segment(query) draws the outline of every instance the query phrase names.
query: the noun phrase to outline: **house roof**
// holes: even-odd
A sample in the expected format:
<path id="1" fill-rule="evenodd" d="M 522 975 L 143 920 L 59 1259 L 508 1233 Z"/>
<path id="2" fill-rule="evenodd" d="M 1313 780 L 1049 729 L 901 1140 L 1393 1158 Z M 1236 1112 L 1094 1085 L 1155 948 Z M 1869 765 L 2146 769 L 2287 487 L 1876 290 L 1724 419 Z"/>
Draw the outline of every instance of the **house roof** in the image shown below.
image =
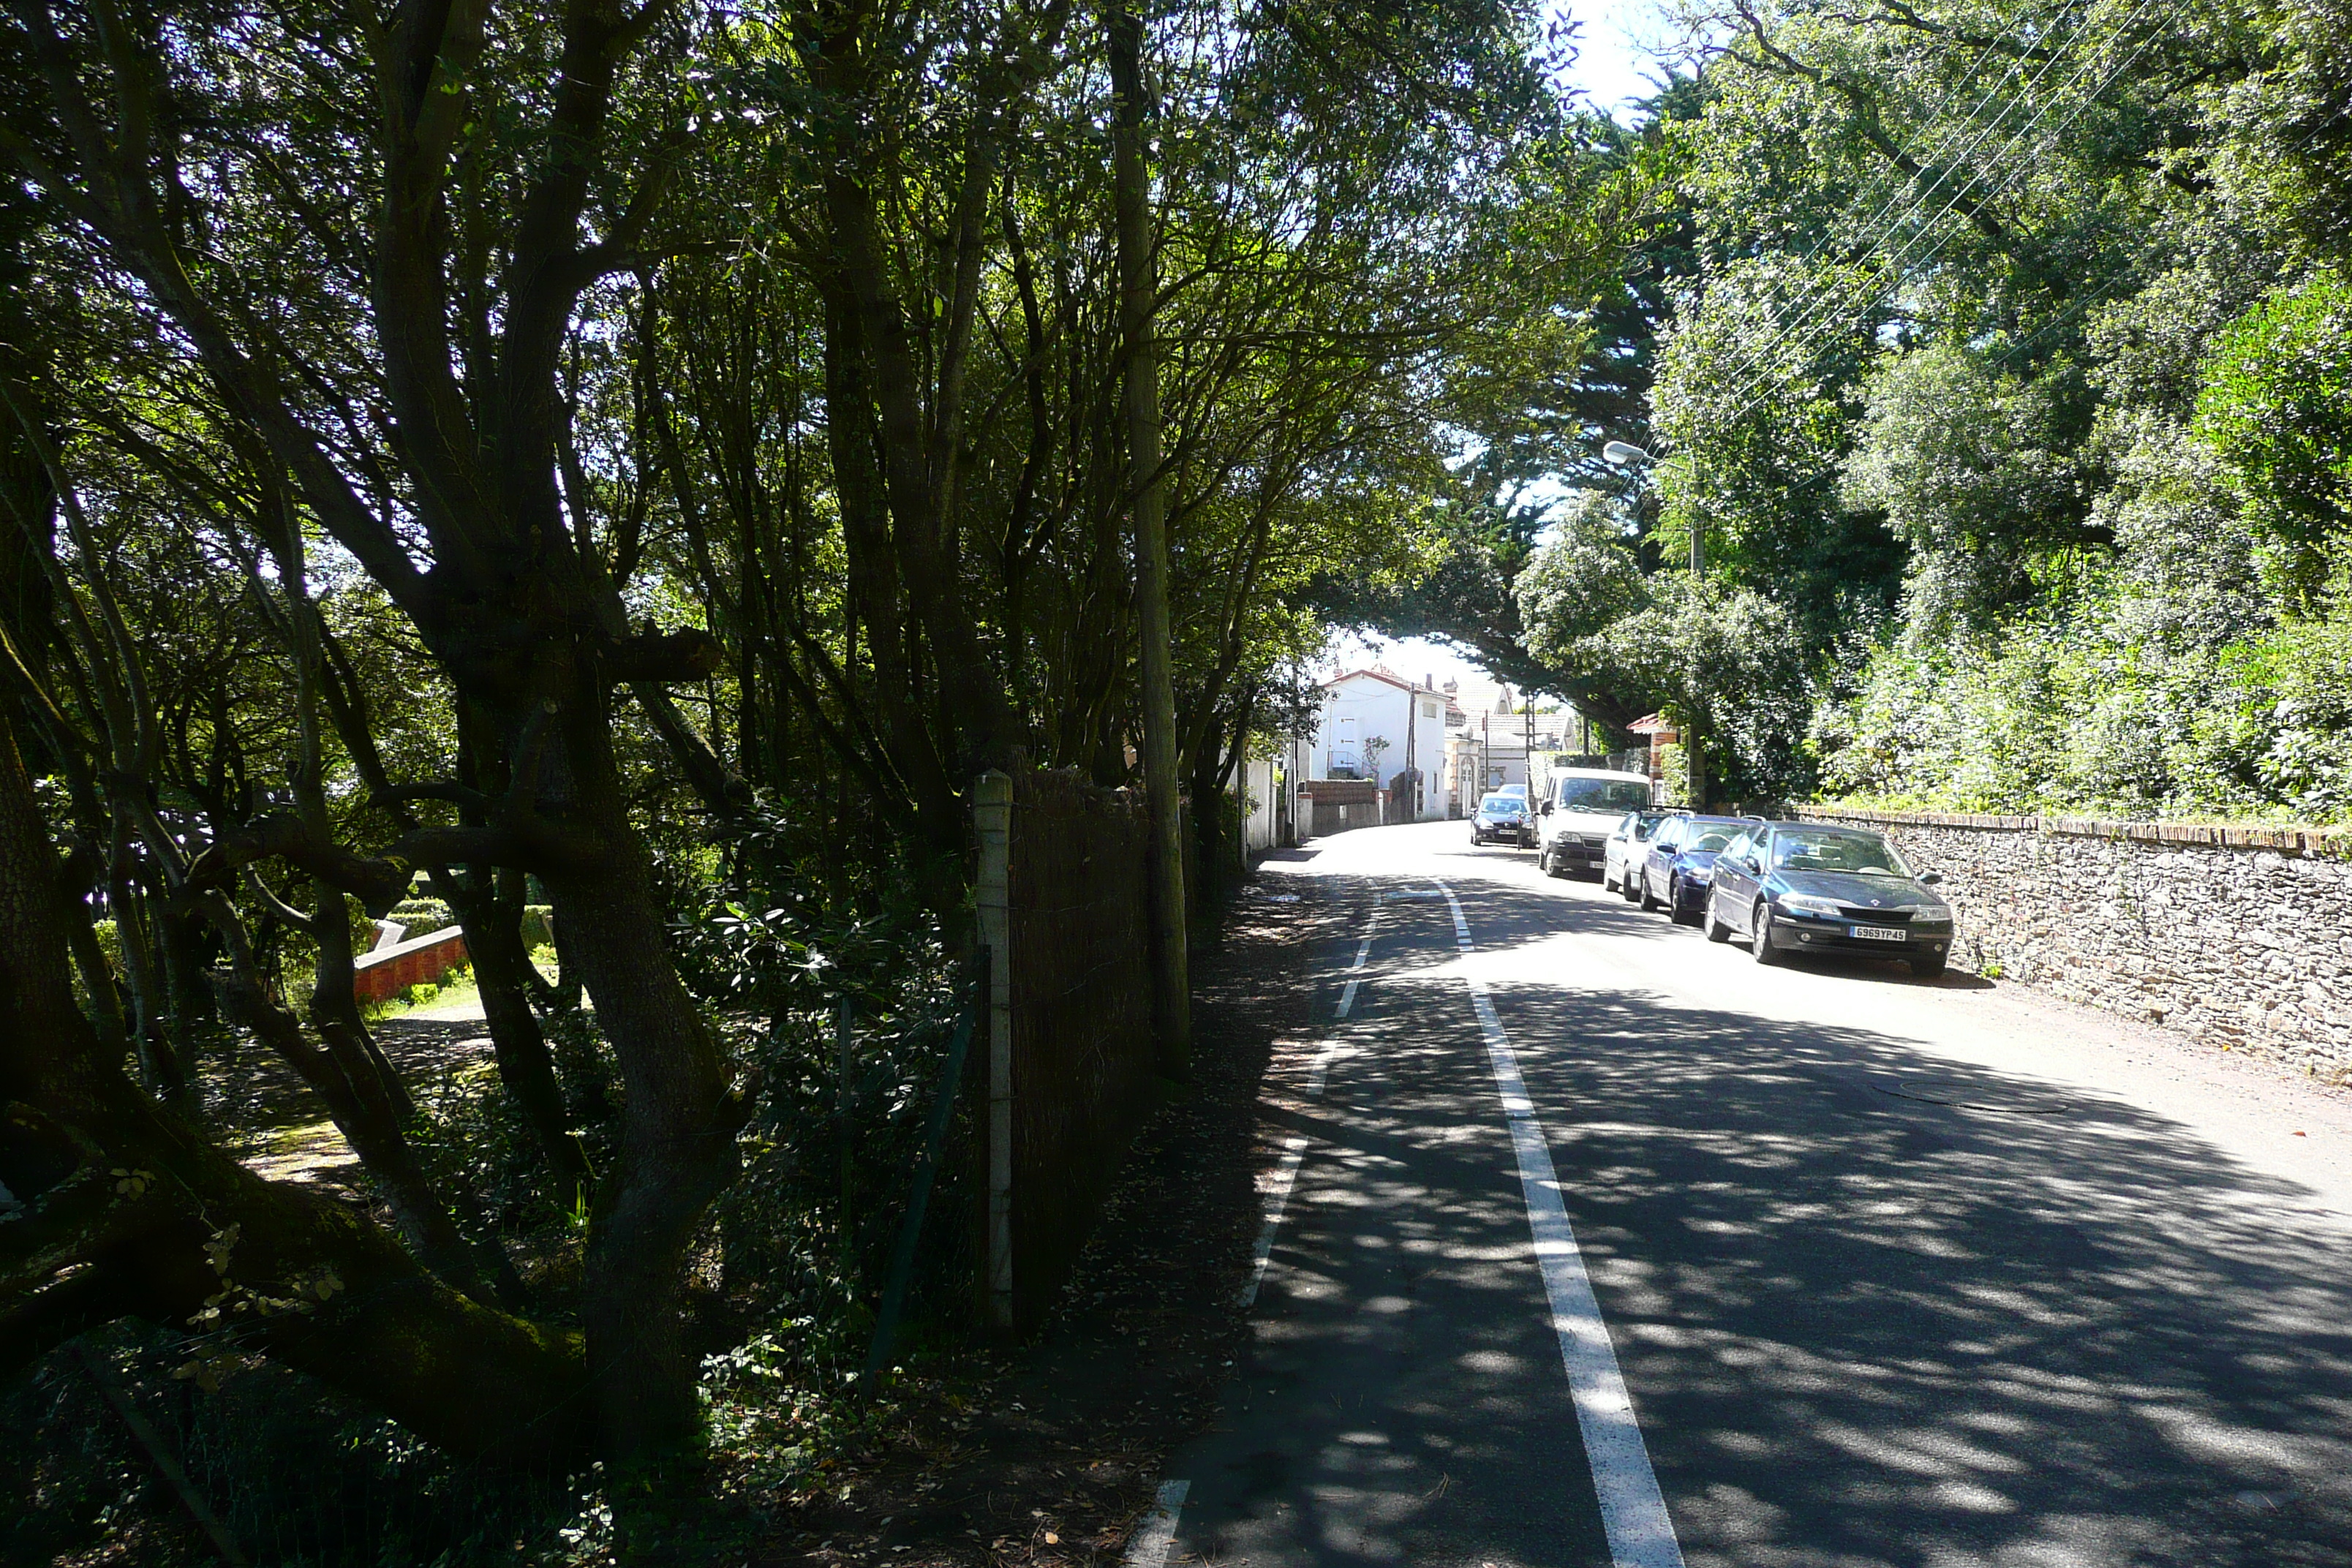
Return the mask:
<path id="1" fill-rule="evenodd" d="M 1342 674 L 1322 683 L 1327 689 L 1360 677 L 1370 678 L 1394 686 L 1409 692 L 1421 689 L 1412 683 L 1382 667 L 1375 666 L 1361 668 Z"/>
<path id="2" fill-rule="evenodd" d="M 1635 734 L 1649 735 L 1676 732 L 1676 725 L 1654 712 L 1637 719 L 1626 726 L 1628 731 Z"/>

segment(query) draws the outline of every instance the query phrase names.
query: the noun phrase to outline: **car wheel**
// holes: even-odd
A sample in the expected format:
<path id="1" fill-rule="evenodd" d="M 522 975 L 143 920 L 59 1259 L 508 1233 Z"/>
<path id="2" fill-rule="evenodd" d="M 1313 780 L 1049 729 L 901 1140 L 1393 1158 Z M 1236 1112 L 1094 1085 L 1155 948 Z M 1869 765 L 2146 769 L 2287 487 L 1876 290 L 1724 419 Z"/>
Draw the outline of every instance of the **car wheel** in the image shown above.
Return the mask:
<path id="1" fill-rule="evenodd" d="M 1555 856 L 1547 868 L 1549 874 L 1554 878 L 1565 879 L 1568 875 L 1568 867 Z"/>
<path id="2" fill-rule="evenodd" d="M 1771 944 L 1771 910 L 1769 901 L 1759 900 L 1756 907 L 1751 924 L 1751 951 L 1756 963 L 1765 966 L 1775 966 L 1784 963 L 1784 956 Z"/>
<path id="3" fill-rule="evenodd" d="M 1909 961 L 1912 973 L 1916 977 L 1923 979 L 1934 979 L 1945 973 L 1948 966 L 1948 957 L 1941 952 L 1929 955 L 1916 957 Z"/>
<path id="4" fill-rule="evenodd" d="M 1638 896 L 1634 879 L 1638 874 L 1634 868 L 1628 865 L 1621 873 L 1619 887 L 1621 897 L 1629 903 L 1636 901 Z"/>
<path id="5" fill-rule="evenodd" d="M 1689 904 L 1685 895 L 1685 890 L 1677 880 L 1669 884 L 1667 910 L 1671 922 L 1678 925 L 1694 926 L 1700 924 L 1700 911 Z"/>
<path id="6" fill-rule="evenodd" d="M 1638 899 L 1639 907 L 1645 912 L 1654 912 L 1660 908 L 1659 902 L 1652 893 L 1645 869 L 1641 876 Z"/>
<path id="7" fill-rule="evenodd" d="M 1719 918 L 1711 892 L 1705 908 L 1704 928 L 1706 938 L 1710 942 L 1718 943 L 1727 942 L 1732 934 L 1731 928 Z"/>
<path id="8" fill-rule="evenodd" d="M 1601 884 L 1604 891 L 1618 891 L 1619 884 L 1609 869 L 1605 859 L 1601 872 Z"/>

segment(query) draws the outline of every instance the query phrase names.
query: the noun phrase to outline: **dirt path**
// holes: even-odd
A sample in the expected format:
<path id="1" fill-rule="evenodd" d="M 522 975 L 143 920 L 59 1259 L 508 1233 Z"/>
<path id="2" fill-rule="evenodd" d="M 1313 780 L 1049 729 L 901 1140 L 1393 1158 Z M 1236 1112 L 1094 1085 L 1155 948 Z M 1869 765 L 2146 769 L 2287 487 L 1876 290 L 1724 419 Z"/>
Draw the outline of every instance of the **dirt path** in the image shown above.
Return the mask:
<path id="1" fill-rule="evenodd" d="M 205 1091 L 224 1124 L 240 1131 L 240 1163 L 265 1178 L 352 1189 L 358 1169 L 357 1158 L 334 1125 L 323 1102 L 285 1063 L 249 1038 L 240 1038 L 234 1055 L 205 1073 Z M 478 999 L 468 994 L 449 1003 L 415 1009 L 378 1020 L 371 1026 L 378 1046 L 413 1092 L 435 1079 L 488 1058 L 491 1049 Z"/>

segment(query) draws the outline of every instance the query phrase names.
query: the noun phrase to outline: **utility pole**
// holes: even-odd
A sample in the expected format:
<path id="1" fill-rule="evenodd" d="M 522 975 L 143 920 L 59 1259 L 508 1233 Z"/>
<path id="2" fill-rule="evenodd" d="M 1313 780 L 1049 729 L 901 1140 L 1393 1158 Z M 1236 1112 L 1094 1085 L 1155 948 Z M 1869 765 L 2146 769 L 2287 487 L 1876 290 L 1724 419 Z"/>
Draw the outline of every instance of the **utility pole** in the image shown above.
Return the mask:
<path id="1" fill-rule="evenodd" d="M 1408 693 L 1408 733 L 1404 772 L 1412 793 L 1412 810 L 1407 821 L 1418 823 L 1421 803 L 1421 788 L 1415 763 L 1416 744 L 1416 723 L 1421 697 L 1418 689 Z"/>
<path id="2" fill-rule="evenodd" d="M 1181 1081 L 1190 1078 L 1189 966 L 1183 848 L 1178 796 L 1160 419 L 1153 321 L 1156 285 L 1145 153 L 1141 20 L 1124 8 L 1112 8 L 1107 17 L 1108 63 L 1114 97 L 1113 155 L 1121 325 L 1126 354 L 1123 405 L 1129 442 L 1143 709 L 1144 766 L 1151 844 L 1154 1028 L 1158 1066 L 1162 1076 Z"/>

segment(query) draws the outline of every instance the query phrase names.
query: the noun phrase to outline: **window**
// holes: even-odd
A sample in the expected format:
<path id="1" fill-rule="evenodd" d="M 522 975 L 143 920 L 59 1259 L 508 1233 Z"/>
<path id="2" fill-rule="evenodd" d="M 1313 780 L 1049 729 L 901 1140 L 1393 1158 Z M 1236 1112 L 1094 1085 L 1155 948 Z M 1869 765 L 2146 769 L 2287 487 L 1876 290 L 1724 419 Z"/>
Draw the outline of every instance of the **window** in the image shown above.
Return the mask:
<path id="1" fill-rule="evenodd" d="M 1778 832 L 1773 838 L 1773 865 L 1776 869 L 1831 872 L 1869 876 L 1909 877 L 1909 868 L 1886 840 L 1877 834 L 1850 829 L 1806 827 Z"/>
<path id="2" fill-rule="evenodd" d="M 1433 719 L 1438 716 L 1438 710 L 1434 702 L 1423 702 L 1422 710 L 1423 717 Z"/>
<path id="3" fill-rule="evenodd" d="M 1600 812 L 1632 810 L 1649 805 L 1649 788 L 1645 782 L 1570 777 L 1562 779 L 1556 784 L 1555 803 L 1559 809 Z"/>
<path id="4" fill-rule="evenodd" d="M 1749 835 L 1743 833 L 1734 839 L 1723 852 L 1723 858 L 1733 860 L 1744 859 L 1751 846 L 1751 839 Z"/>
<path id="5" fill-rule="evenodd" d="M 1654 837 L 1653 843 L 1659 847 L 1673 848 L 1680 844 L 1685 818 L 1667 818 Z"/>

